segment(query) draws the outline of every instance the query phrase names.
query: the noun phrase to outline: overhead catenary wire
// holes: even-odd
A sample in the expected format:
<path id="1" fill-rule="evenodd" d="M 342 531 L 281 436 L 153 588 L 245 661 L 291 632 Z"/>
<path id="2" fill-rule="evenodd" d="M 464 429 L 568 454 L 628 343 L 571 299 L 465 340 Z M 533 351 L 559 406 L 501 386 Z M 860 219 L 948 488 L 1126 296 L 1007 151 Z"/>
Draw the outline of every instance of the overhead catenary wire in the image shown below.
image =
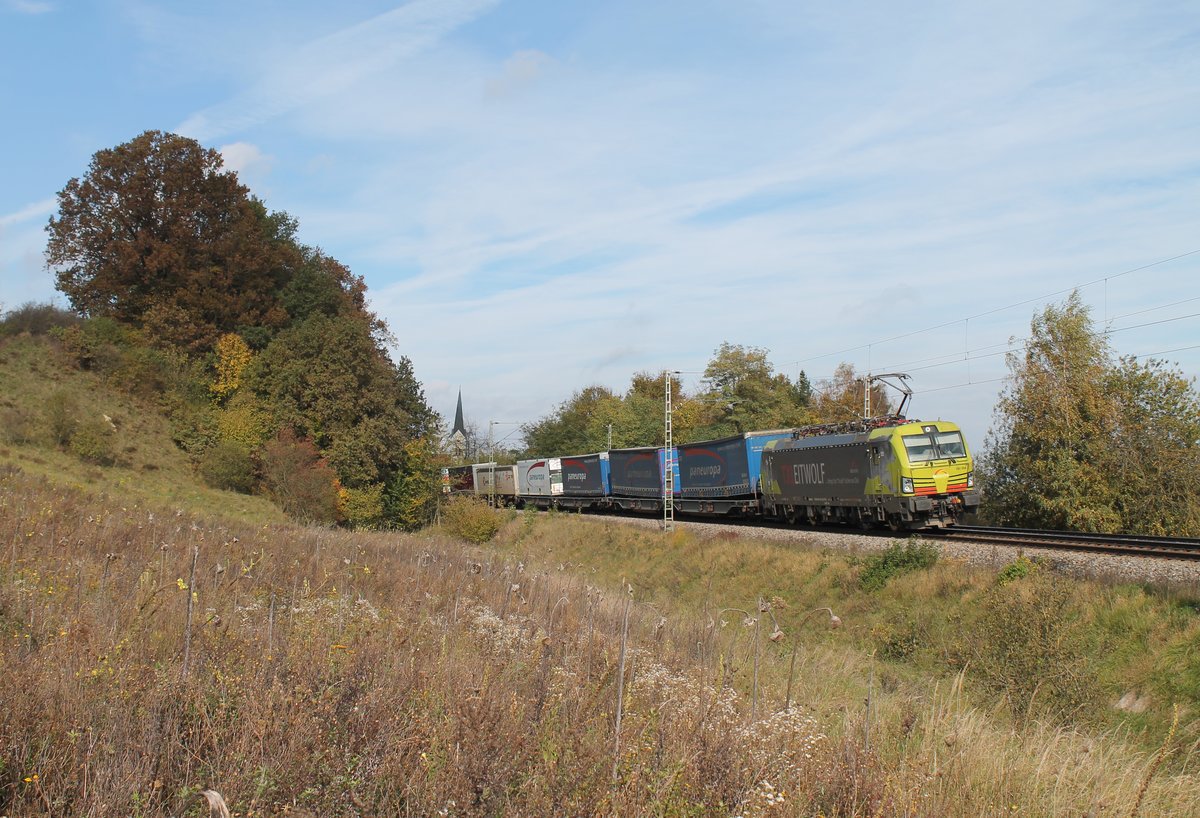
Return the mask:
<path id="1" fill-rule="evenodd" d="M 1043 295 L 1023 300 L 924 328 L 907 332 L 887 338 L 858 345 L 838 351 L 826 353 L 790 362 L 784 366 L 796 366 L 834 356 L 865 349 L 952 326 L 1030 304 L 1042 302 L 1060 295 L 1082 289 L 1181 259 L 1200 254 L 1200 248 L 1098 278 L 1082 284 L 1078 284 Z"/>

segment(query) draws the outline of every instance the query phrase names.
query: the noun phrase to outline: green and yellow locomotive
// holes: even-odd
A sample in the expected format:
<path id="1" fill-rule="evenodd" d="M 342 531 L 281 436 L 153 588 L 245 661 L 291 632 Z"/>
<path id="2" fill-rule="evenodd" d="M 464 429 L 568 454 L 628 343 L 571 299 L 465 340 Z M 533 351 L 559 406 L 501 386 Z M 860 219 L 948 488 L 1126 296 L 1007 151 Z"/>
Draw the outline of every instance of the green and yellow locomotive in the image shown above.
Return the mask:
<path id="1" fill-rule="evenodd" d="M 826 523 L 845 522 L 869 527 L 885 525 L 896 530 L 950 526 L 979 505 L 979 493 L 975 490 L 972 460 L 958 425 L 944 421 L 924 422 L 890 418 L 837 426 L 818 426 L 795 430 L 790 438 L 771 442 L 763 451 L 761 469 L 761 510 L 764 516 L 792 522 Z"/>

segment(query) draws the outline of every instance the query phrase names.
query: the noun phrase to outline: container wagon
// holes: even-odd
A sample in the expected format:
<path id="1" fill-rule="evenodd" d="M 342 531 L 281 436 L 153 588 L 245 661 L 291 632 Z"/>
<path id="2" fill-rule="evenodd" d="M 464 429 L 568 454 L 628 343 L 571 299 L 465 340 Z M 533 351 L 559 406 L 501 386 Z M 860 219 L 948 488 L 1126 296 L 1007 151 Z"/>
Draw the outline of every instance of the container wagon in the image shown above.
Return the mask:
<path id="1" fill-rule="evenodd" d="M 762 452 L 769 442 L 791 439 L 791 429 L 750 432 L 718 440 L 678 445 L 679 480 L 679 495 L 674 504 L 677 511 L 684 513 L 719 515 L 752 516 L 759 514 L 759 483 Z"/>

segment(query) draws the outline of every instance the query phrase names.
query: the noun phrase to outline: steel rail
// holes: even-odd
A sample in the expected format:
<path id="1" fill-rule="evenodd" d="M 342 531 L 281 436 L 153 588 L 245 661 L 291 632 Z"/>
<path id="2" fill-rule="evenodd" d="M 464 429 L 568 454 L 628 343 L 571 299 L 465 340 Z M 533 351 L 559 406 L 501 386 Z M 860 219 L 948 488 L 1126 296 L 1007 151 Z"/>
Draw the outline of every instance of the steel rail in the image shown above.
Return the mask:
<path id="1" fill-rule="evenodd" d="M 1086 551 L 1131 556 L 1200 560 L 1200 539 L 1123 534 L 1095 534 L 1058 531 L 960 525 L 941 530 L 921 532 L 949 540 L 975 542 L 1016 547 L 1035 547 L 1051 549 Z"/>

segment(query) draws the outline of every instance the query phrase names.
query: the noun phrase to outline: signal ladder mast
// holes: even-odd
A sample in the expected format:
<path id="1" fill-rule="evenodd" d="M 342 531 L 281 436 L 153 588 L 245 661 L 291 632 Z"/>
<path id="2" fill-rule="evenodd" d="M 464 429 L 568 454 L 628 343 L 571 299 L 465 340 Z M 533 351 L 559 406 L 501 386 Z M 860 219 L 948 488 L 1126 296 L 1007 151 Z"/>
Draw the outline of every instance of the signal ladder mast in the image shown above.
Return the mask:
<path id="1" fill-rule="evenodd" d="M 673 486 L 674 482 L 674 458 L 672 434 L 672 371 L 664 370 L 665 396 L 664 423 L 664 463 L 663 528 L 664 532 L 670 532 L 674 530 Z"/>

